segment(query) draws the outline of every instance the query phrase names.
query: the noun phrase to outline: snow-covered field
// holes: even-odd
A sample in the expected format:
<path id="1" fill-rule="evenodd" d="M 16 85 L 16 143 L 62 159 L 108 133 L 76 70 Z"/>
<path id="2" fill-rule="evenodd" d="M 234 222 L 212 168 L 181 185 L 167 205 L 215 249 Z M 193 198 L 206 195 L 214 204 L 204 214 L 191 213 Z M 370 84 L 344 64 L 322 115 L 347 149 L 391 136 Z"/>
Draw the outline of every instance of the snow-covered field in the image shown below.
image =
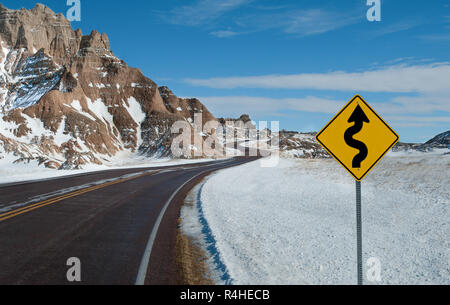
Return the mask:
<path id="1" fill-rule="evenodd" d="M 219 283 L 230 282 L 234 284 L 356 284 L 356 264 L 355 181 L 335 160 L 290 160 L 282 159 L 276 168 L 262 168 L 258 161 L 238 167 L 224 170 L 208 178 L 205 183 L 193 191 L 198 204 L 184 207 L 182 229 L 185 233 L 200 240 L 210 255 L 210 267 L 223 275 Z M 450 249 L 449 245 L 450 227 L 450 155 L 445 155 L 441 151 L 434 153 L 391 153 L 381 161 L 362 183 L 364 264 L 371 258 L 377 258 L 381 264 L 381 284 L 450 284 Z M 365 283 L 370 283 L 365 276 Z"/>

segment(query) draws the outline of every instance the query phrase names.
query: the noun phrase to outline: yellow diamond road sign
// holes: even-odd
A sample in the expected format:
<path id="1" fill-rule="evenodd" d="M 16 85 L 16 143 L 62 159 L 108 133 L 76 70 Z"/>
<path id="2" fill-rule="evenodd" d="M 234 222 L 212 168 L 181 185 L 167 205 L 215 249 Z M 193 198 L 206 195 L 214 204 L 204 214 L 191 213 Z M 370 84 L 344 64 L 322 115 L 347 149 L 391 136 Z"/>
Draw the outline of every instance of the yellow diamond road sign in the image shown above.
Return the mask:
<path id="1" fill-rule="evenodd" d="M 399 137 L 365 101 L 358 94 L 316 135 L 316 140 L 354 177 L 357 181 L 361 181 L 370 171 L 399 140 Z"/>

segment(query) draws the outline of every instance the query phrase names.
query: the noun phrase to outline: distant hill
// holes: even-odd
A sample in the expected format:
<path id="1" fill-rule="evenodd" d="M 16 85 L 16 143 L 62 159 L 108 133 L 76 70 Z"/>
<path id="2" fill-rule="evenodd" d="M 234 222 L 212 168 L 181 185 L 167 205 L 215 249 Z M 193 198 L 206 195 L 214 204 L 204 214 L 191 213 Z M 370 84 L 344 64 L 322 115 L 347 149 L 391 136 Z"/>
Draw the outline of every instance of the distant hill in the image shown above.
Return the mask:
<path id="1" fill-rule="evenodd" d="M 438 135 L 429 141 L 424 144 L 426 145 L 437 146 L 441 146 L 448 147 L 449 144 L 450 146 L 450 130 Z"/>
<path id="2" fill-rule="evenodd" d="M 423 144 L 411 143 L 399 143 L 392 149 L 395 151 L 404 151 L 413 150 L 426 152 L 435 149 L 444 149 L 449 147 L 450 143 L 450 131 L 446 131 L 446 132 L 440 134 L 436 136 L 432 139 Z"/>

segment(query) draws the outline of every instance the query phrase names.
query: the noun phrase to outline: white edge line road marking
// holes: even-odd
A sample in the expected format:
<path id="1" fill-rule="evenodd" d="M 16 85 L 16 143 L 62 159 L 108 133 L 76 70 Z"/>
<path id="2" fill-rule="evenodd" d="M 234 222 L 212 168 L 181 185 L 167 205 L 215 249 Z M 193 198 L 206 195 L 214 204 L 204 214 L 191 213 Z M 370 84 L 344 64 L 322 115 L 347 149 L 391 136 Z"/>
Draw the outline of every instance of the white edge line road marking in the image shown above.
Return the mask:
<path id="1" fill-rule="evenodd" d="M 171 196 L 166 202 L 159 215 L 152 229 L 152 231 L 146 246 L 140 265 L 135 283 L 135 285 L 144 285 L 152 250 L 155 239 L 161 223 L 165 213 L 167 209 L 171 202 L 180 190 L 191 181 L 210 170 L 205 170 L 194 176 L 190 179 L 181 185 Z M 227 160 L 214 165 L 226 163 L 230 160 Z M 212 166 L 213 164 L 205 166 L 199 166 L 202 167 Z M 225 169 L 226 168 L 220 168 L 216 170 Z"/>
<path id="2" fill-rule="evenodd" d="M 206 170 L 194 176 L 190 179 L 181 185 L 171 196 L 167 201 L 164 206 L 159 215 L 155 223 L 148 241 L 141 261 L 138 273 L 136 280 L 135 285 L 144 285 L 148 267 L 154 242 L 156 238 L 157 233 L 163 217 L 167 209 L 171 202 L 180 190 L 188 183 L 202 174 L 210 170 Z"/>

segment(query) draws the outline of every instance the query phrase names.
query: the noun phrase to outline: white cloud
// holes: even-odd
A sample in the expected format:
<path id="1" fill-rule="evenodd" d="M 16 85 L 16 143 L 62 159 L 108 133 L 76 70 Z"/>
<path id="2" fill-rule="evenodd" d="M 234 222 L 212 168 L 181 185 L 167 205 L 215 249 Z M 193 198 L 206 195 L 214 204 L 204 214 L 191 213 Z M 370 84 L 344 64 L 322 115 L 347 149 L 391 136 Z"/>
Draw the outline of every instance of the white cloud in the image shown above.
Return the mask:
<path id="1" fill-rule="evenodd" d="M 426 41 L 435 42 L 446 42 L 450 41 L 450 34 L 446 34 L 432 34 L 419 36 L 419 38 Z"/>
<path id="2" fill-rule="evenodd" d="M 354 23 L 361 19 L 347 16 L 343 16 L 335 13 L 319 9 L 310 9 L 312 10 L 298 11 L 290 16 L 284 26 L 284 31 L 289 34 L 294 34 L 304 36 L 315 35 L 325 33 Z"/>
<path id="3" fill-rule="evenodd" d="M 371 71 L 349 73 L 345 72 L 338 72 L 290 75 L 272 75 L 249 77 L 238 77 L 199 79 L 189 79 L 185 81 L 193 85 L 224 89 L 243 88 L 284 89 L 342 91 L 350 94 L 365 92 L 381 92 L 383 97 L 369 101 L 374 109 L 383 117 L 397 126 L 409 127 L 426 126 L 446 126 L 450 121 L 450 85 L 448 81 L 450 77 L 450 63 L 436 63 L 435 64 L 407 66 L 398 65 Z M 243 113 L 249 113 L 253 115 L 276 116 L 292 112 L 298 112 L 334 114 L 349 100 L 337 99 L 331 97 L 323 98 L 315 96 L 310 96 L 298 98 L 277 98 L 237 96 L 207 97 L 200 98 L 212 112 L 222 116 L 235 117 Z M 385 93 L 401 93 L 395 95 Z"/>
<path id="4" fill-rule="evenodd" d="M 431 127 L 439 125 L 448 125 L 450 122 L 450 116 L 445 117 L 435 116 L 429 116 L 425 117 L 421 116 L 387 116 L 383 118 L 388 121 L 392 126 L 397 127 Z"/>
<path id="5" fill-rule="evenodd" d="M 297 98 L 290 98 L 278 99 L 263 97 L 237 96 L 226 96 L 224 97 L 200 97 L 199 99 L 206 104 L 209 109 L 214 113 L 218 113 L 223 116 L 235 116 L 243 113 L 262 114 L 266 114 L 277 113 L 283 110 L 293 110 L 309 112 L 329 113 L 336 112 L 343 103 L 341 101 L 337 101 L 315 97 Z"/>
<path id="6" fill-rule="evenodd" d="M 286 10 L 281 12 L 252 14 L 246 15 L 238 19 L 236 23 L 240 28 L 244 28 L 247 33 L 259 32 L 274 29 L 279 30 L 287 34 L 299 36 L 308 36 L 321 34 L 335 30 L 357 22 L 361 20 L 361 16 L 344 15 L 339 13 L 322 9 L 306 9 L 302 10 Z"/>
<path id="7" fill-rule="evenodd" d="M 390 122 L 390 126 L 395 127 L 399 127 L 410 128 L 415 127 L 413 128 L 422 127 L 433 127 L 436 125 L 432 123 L 415 123 L 403 122 L 399 122 L 393 121 L 395 122 Z M 428 139 L 431 137 L 426 137 L 424 138 Z"/>
<path id="8" fill-rule="evenodd" d="M 369 92 L 395 92 L 399 93 L 436 92 L 449 92 L 450 67 L 449 63 L 411 66 L 394 66 L 372 71 L 348 73 L 339 71 L 327 73 L 316 73 L 289 75 L 270 75 L 247 77 L 231 77 L 200 79 L 186 78 L 185 82 L 195 86 L 199 86 L 224 89 L 243 88 L 291 89 L 336 90 L 334 91 Z"/>
<path id="9" fill-rule="evenodd" d="M 162 15 L 163 19 L 168 23 L 192 26 L 197 26 L 211 22 L 231 11 L 241 6 L 252 2 L 252 0 L 197 0 L 192 4 L 178 7 L 172 10 L 168 13 Z"/>
<path id="10" fill-rule="evenodd" d="M 333 114 L 337 113 L 342 106 L 346 104 L 347 100 L 343 100 L 310 96 L 302 98 L 274 98 L 242 96 L 217 96 L 213 97 L 201 97 L 200 99 L 213 113 L 217 113 L 221 116 L 234 117 L 238 116 L 243 113 L 249 113 L 253 115 L 271 115 L 289 111 L 297 111 L 313 113 L 320 113 Z M 443 112 L 450 113 L 450 98 L 441 97 L 430 95 L 431 96 L 409 97 L 398 97 L 384 102 L 370 101 L 370 103 L 373 107 L 381 116 L 393 121 L 405 124 L 426 124 L 446 123 L 450 122 L 450 116 L 430 116 L 429 114 L 437 112 Z"/>
<path id="11" fill-rule="evenodd" d="M 214 31 L 210 33 L 210 34 L 219 38 L 225 38 L 235 36 L 241 34 L 236 32 L 227 30 L 224 30 L 220 31 Z"/>
<path id="12" fill-rule="evenodd" d="M 362 16 L 349 13 L 345 14 L 318 8 L 310 9 L 294 9 L 284 6 L 269 7 L 259 6 L 254 7 L 248 6 L 249 10 L 237 16 L 230 16 L 228 13 L 256 1 L 250 0 L 197 0 L 191 4 L 180 6 L 173 9 L 168 12 L 158 12 L 159 16 L 166 22 L 172 24 L 191 26 L 207 26 L 209 29 L 220 24 L 229 30 L 215 30 L 209 33 L 220 38 L 230 37 L 236 35 L 254 33 L 274 29 L 290 35 L 303 36 L 307 36 L 320 34 L 335 30 L 362 20 Z M 227 21 L 224 25 L 222 21 Z"/>
<path id="13" fill-rule="evenodd" d="M 419 122 L 426 123 L 450 123 L 450 116 L 444 117 L 437 117 L 439 116 L 433 117 L 429 117 L 405 116 L 386 116 L 386 119 L 389 120 L 400 122 L 410 122 L 421 123 Z"/>
<path id="14" fill-rule="evenodd" d="M 447 93 L 439 94 L 429 93 L 417 96 L 402 96 L 393 98 L 390 103 L 383 106 L 382 110 L 386 112 L 391 114 L 414 113 L 427 113 L 443 111 L 446 112 L 450 112 L 450 97 Z"/>
<path id="15" fill-rule="evenodd" d="M 403 21 L 397 23 L 384 26 L 378 30 L 373 32 L 372 34 L 376 36 L 381 36 L 399 32 L 408 30 L 416 27 L 422 24 L 418 21 Z"/>

